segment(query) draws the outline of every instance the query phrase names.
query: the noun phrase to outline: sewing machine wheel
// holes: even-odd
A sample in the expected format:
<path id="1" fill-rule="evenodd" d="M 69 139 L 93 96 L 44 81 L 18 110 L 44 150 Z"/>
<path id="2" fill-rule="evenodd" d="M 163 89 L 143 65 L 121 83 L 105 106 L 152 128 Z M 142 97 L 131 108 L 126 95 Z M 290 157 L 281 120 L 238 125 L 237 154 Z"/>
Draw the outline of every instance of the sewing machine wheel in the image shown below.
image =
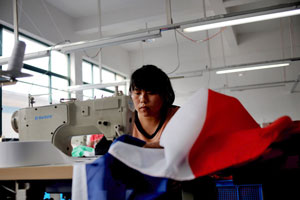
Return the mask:
<path id="1" fill-rule="evenodd" d="M 11 121 L 11 125 L 14 130 L 14 131 L 18 133 L 18 111 L 16 111 L 12 114 Z"/>

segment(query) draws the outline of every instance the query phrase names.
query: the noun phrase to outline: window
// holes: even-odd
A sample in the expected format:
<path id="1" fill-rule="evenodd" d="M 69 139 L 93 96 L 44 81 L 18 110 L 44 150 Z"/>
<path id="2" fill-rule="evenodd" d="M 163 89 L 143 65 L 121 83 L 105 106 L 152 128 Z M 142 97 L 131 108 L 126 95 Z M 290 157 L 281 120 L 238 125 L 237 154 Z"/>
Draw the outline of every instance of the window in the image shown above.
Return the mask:
<path id="1" fill-rule="evenodd" d="M 103 83 L 108 83 L 117 81 L 121 81 L 125 80 L 125 77 L 121 75 L 111 71 L 104 68 L 102 70 L 102 79 Z M 127 94 L 126 90 L 124 85 L 120 86 L 118 86 L 118 91 L 122 91 L 123 94 Z M 107 87 L 106 89 L 113 92 L 115 91 L 115 87 Z"/>
<path id="2" fill-rule="evenodd" d="M 116 77 L 115 78 L 115 73 L 112 72 L 105 69 L 102 69 L 102 79 L 103 83 L 110 83 L 115 81 Z M 115 87 L 107 87 L 108 90 L 113 91 L 115 90 Z"/>
<path id="3" fill-rule="evenodd" d="M 18 137 L 18 134 L 15 134 L 10 125 L 10 119 L 13 112 L 14 111 L 29 105 L 28 98 L 29 95 L 33 96 L 36 102 L 34 106 L 48 105 L 50 103 L 58 103 L 61 98 L 68 98 L 70 94 L 62 89 L 68 86 L 70 82 L 69 73 L 69 67 L 68 56 L 56 51 L 51 51 L 50 56 L 42 58 L 34 59 L 28 61 L 24 61 L 24 65 L 22 69 L 22 72 L 34 75 L 31 77 L 19 78 L 17 83 L 13 85 L 2 87 L 2 108 L 8 112 L 2 112 L 2 125 L 3 123 L 2 131 L 4 137 Z M 12 31 L 7 28 L 0 26 L 0 35 L 2 34 L 2 38 L 0 37 L 0 44 L 2 44 L 2 56 L 7 57 L 11 55 L 14 44 L 14 35 Z M 29 53 L 47 50 L 49 46 L 32 38 L 20 34 L 20 39 L 26 43 L 25 53 Z M 3 65 L 1 69 L 5 70 L 7 69 L 7 65 Z M 12 109 L 5 109 L 7 108 L 14 108 Z"/>
<path id="4" fill-rule="evenodd" d="M 123 94 L 127 94 L 125 85 L 120 85 L 122 86 L 119 86 L 118 90 L 123 92 Z M 126 79 L 124 77 L 117 74 L 116 77 L 116 81 L 123 81 Z"/>
<path id="5" fill-rule="evenodd" d="M 61 53 L 57 51 L 51 51 L 51 67 L 50 71 L 54 73 L 62 75 L 66 77 L 68 76 L 68 68 L 69 70 L 68 63 L 68 57 L 64 54 Z"/>
<path id="6" fill-rule="evenodd" d="M 59 102 L 59 99 L 68 97 L 69 93 L 60 90 L 69 85 L 69 73 L 68 56 L 59 52 L 55 51 L 51 51 L 51 55 L 47 57 L 24 61 L 24 66 L 22 72 L 34 75 L 31 77 L 18 79 L 17 84 L 12 86 L 7 87 L 3 87 L 3 91 L 7 91 L 25 94 L 35 95 L 39 95 L 44 100 L 44 104 Z M 13 32 L 7 29 L 3 28 L 2 31 L 2 48 L 3 56 L 10 56 L 13 49 L 14 41 L 14 36 Z M 49 48 L 48 46 L 42 43 L 28 37 L 20 35 L 20 40 L 24 41 L 26 45 L 25 53 L 30 53 L 45 50 Z M 7 65 L 3 65 L 1 69 L 5 70 L 7 69 Z"/>
<path id="7" fill-rule="evenodd" d="M 2 44 L 2 56 L 6 57 L 11 55 L 14 45 L 14 36 L 13 32 L 6 29 L 2 29 L 2 39 L 3 37 Z M 20 35 L 20 40 L 25 42 L 26 44 L 25 54 L 40 51 L 45 50 L 49 47 L 45 45 L 37 42 L 33 40 Z M 44 57 L 46 58 L 40 58 L 27 61 L 24 61 L 24 64 L 26 64 L 40 68 L 48 71 L 49 57 Z M 3 68 L 1 69 L 5 70 L 7 69 L 7 65 L 1 67 Z"/>
<path id="8" fill-rule="evenodd" d="M 100 83 L 100 70 L 98 66 L 87 61 L 83 61 L 82 66 L 82 75 L 83 83 L 86 84 L 95 84 Z M 84 99 L 97 98 L 99 98 L 113 95 L 115 91 L 115 87 L 106 87 L 108 88 L 95 89 L 85 90 L 83 91 Z M 103 66 L 102 69 L 101 73 L 102 79 L 102 83 L 110 83 L 112 82 L 125 80 L 125 77 L 121 76 L 121 75 L 106 69 Z M 118 90 L 123 92 L 125 94 L 126 91 L 125 86 L 120 86 L 119 85 Z"/>
<path id="9" fill-rule="evenodd" d="M 69 85 L 69 81 L 65 79 L 53 76 L 51 76 L 52 90 L 52 102 L 55 103 L 59 103 L 60 99 L 68 99 L 69 97 L 69 93 L 61 90 L 61 88 L 67 88 Z"/>
<path id="10" fill-rule="evenodd" d="M 93 83 L 93 78 L 92 80 L 93 75 L 92 71 L 93 65 L 90 63 L 83 61 L 82 66 L 82 81 L 85 83 L 89 83 L 89 84 Z"/>
<path id="11" fill-rule="evenodd" d="M 93 67 L 93 81 L 94 79 L 93 83 L 96 83 L 94 84 L 99 83 L 100 83 L 100 71 L 98 66 L 94 66 L 96 67 Z"/>

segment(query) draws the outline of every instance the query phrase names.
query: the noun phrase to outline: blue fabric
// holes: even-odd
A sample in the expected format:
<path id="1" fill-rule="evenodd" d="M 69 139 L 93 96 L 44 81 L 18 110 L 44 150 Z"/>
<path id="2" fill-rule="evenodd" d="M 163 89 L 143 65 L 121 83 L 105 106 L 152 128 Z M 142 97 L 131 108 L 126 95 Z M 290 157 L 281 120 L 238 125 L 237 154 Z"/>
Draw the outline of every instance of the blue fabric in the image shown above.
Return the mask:
<path id="1" fill-rule="evenodd" d="M 88 200 L 106 200 L 104 199 L 113 200 L 144 200 L 157 199 L 162 195 L 166 193 L 167 189 L 168 179 L 164 178 L 160 178 L 148 176 L 141 173 L 127 166 L 112 156 L 108 153 L 98 159 L 92 163 L 86 165 L 87 180 L 88 186 Z M 134 145 L 143 146 L 145 142 L 127 135 L 123 135 L 115 140 L 114 142 L 120 141 Z"/>

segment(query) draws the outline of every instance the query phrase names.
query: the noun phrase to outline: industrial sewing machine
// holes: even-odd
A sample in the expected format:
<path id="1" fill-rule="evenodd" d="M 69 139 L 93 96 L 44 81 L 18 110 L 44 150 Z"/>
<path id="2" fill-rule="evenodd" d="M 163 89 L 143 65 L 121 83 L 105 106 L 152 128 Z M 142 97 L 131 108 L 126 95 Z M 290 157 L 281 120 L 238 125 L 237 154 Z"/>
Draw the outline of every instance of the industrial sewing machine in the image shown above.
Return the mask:
<path id="1" fill-rule="evenodd" d="M 19 141 L 51 141 L 59 149 L 67 155 L 71 155 L 72 151 L 71 138 L 74 136 L 97 134 L 103 133 L 106 138 L 111 140 L 123 134 L 130 134 L 132 126 L 134 106 L 129 96 L 123 95 L 117 95 L 115 96 L 98 99 L 82 101 L 77 100 L 73 100 L 59 104 L 55 104 L 46 106 L 24 108 L 17 111 L 12 115 L 11 123 L 14 130 L 19 133 Z"/>

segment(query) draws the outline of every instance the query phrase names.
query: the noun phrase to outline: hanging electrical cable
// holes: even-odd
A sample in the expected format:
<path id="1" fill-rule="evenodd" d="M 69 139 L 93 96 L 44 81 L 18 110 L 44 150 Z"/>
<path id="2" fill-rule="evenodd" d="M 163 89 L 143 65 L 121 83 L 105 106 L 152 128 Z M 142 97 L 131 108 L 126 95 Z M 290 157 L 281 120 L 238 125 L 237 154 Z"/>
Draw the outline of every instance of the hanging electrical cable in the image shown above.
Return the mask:
<path id="1" fill-rule="evenodd" d="M 292 17 L 289 17 L 289 27 L 290 41 L 291 55 L 292 59 L 294 56 L 294 41 L 293 32 L 294 34 L 293 26 Z"/>
<path id="2" fill-rule="evenodd" d="M 179 47 L 177 36 L 176 32 L 177 33 L 178 33 L 183 37 L 188 40 L 194 43 L 198 43 L 208 42 L 207 46 L 208 50 L 209 60 L 209 67 L 207 66 L 206 68 L 208 69 L 212 64 L 211 57 L 210 47 L 209 40 L 213 39 L 214 38 L 223 32 L 226 28 L 227 27 L 221 27 L 219 31 L 214 34 L 210 36 L 209 35 L 207 30 L 206 33 L 206 38 L 204 39 L 199 40 L 195 40 L 187 36 L 187 35 L 180 31 L 176 29 L 174 29 L 175 33 L 175 37 L 177 50 L 177 56 L 178 64 L 176 68 L 172 71 L 167 74 L 171 74 L 175 72 L 179 69 L 180 65 Z M 206 17 L 206 13 L 205 0 L 203 0 L 203 5 L 204 17 Z M 167 12 L 168 15 L 171 20 L 171 23 L 173 23 L 173 19 L 172 18 L 170 10 L 169 12 Z M 210 78 L 210 73 L 209 76 L 208 84 L 209 86 Z"/>
<path id="3" fill-rule="evenodd" d="M 210 65 L 206 66 L 207 71 L 208 70 L 211 68 L 212 64 L 211 52 L 210 47 L 210 40 L 207 40 L 207 48 L 209 59 L 209 64 Z M 203 8 L 204 18 L 206 18 L 207 17 L 206 10 L 205 0 L 202 0 L 202 4 Z M 209 70 L 208 72 L 208 80 L 207 87 L 209 87 L 210 83 L 210 81 L 211 75 Z M 209 34 L 207 29 L 205 32 L 206 32 L 206 38 L 209 38 Z"/>
<path id="4" fill-rule="evenodd" d="M 282 19 L 280 19 L 280 33 L 281 41 L 282 55 L 282 59 L 286 58 L 285 57 L 285 52 L 284 47 L 285 49 L 284 44 L 284 39 L 283 32 L 284 32 Z M 286 81 L 286 67 L 283 67 L 283 80 Z"/>
<path id="5" fill-rule="evenodd" d="M 98 9 L 98 26 L 99 34 L 99 38 L 102 38 L 103 34 L 102 36 L 102 13 L 101 0 L 99 0 L 97 1 Z M 98 61 L 99 75 L 100 79 L 99 82 L 101 83 L 103 82 L 102 77 L 102 48 L 100 48 L 98 52 L 99 52 Z"/>
<path id="6" fill-rule="evenodd" d="M 170 71 L 172 72 L 166 73 L 169 75 L 177 71 L 180 67 L 180 62 L 181 64 L 180 60 L 179 49 L 179 44 L 176 32 L 177 32 L 175 28 L 174 30 L 174 34 L 176 45 L 176 51 L 177 61 L 177 65 L 174 70 Z M 167 23 L 169 24 L 173 24 L 172 12 L 171 1 L 172 0 L 166 0 L 166 7 L 167 19 Z"/>
<path id="7" fill-rule="evenodd" d="M 101 10 L 101 0 L 98 0 L 97 3 L 98 7 L 97 5 L 98 13 L 98 29 L 99 37 L 101 40 L 102 36 L 102 25 Z M 101 64 L 101 56 L 102 48 L 99 48 L 95 55 L 92 56 L 88 55 L 87 51 L 85 50 L 83 50 L 84 53 L 86 57 L 93 59 L 99 56 L 99 68 Z"/>
<path id="8" fill-rule="evenodd" d="M 140 48 L 140 50 L 141 56 L 140 56 L 142 60 L 141 63 L 142 61 L 142 66 L 145 65 L 144 54 L 143 42 L 141 41 L 139 42 Z"/>
<path id="9" fill-rule="evenodd" d="M 225 54 L 224 43 L 223 37 L 223 34 L 221 32 L 221 38 L 220 36 L 221 40 L 222 54 L 223 62 L 224 66 L 228 66 L 227 65 Z M 226 82 L 225 83 L 224 88 L 229 87 L 228 74 L 225 74 L 225 78 Z"/>
<path id="10" fill-rule="evenodd" d="M 222 33 L 226 28 L 227 27 L 224 27 L 220 28 L 220 30 L 211 36 L 204 39 L 196 40 L 193 39 L 189 37 L 185 34 L 182 32 L 178 30 L 176 30 L 179 34 L 188 40 L 195 43 L 199 43 L 198 44 L 203 42 L 207 42 L 207 41 L 212 39 Z"/>
<path id="11" fill-rule="evenodd" d="M 102 48 L 100 48 L 96 53 L 96 54 L 92 56 L 90 54 L 89 56 L 86 50 L 83 50 L 85 56 L 92 59 L 96 58 L 102 50 Z"/>
<path id="12" fill-rule="evenodd" d="M 176 43 L 176 48 L 177 62 L 177 67 L 172 71 L 166 74 L 168 74 L 169 75 L 175 72 L 179 69 L 180 65 L 180 61 L 179 50 L 179 45 L 177 36 L 176 31 L 177 30 L 174 30 L 174 34 Z"/>
<path id="13" fill-rule="evenodd" d="M 290 38 L 291 54 L 291 58 L 294 58 L 294 36 L 293 38 L 294 34 L 293 24 L 292 17 L 289 17 L 289 28 Z M 295 84 L 293 87 L 293 89 L 290 91 L 294 91 L 295 88 L 294 87 L 298 86 Z M 286 68 L 286 66 L 284 69 L 286 73 Z M 285 78 L 286 76 L 286 75 L 285 73 Z M 299 76 L 298 79 L 299 81 Z"/>

